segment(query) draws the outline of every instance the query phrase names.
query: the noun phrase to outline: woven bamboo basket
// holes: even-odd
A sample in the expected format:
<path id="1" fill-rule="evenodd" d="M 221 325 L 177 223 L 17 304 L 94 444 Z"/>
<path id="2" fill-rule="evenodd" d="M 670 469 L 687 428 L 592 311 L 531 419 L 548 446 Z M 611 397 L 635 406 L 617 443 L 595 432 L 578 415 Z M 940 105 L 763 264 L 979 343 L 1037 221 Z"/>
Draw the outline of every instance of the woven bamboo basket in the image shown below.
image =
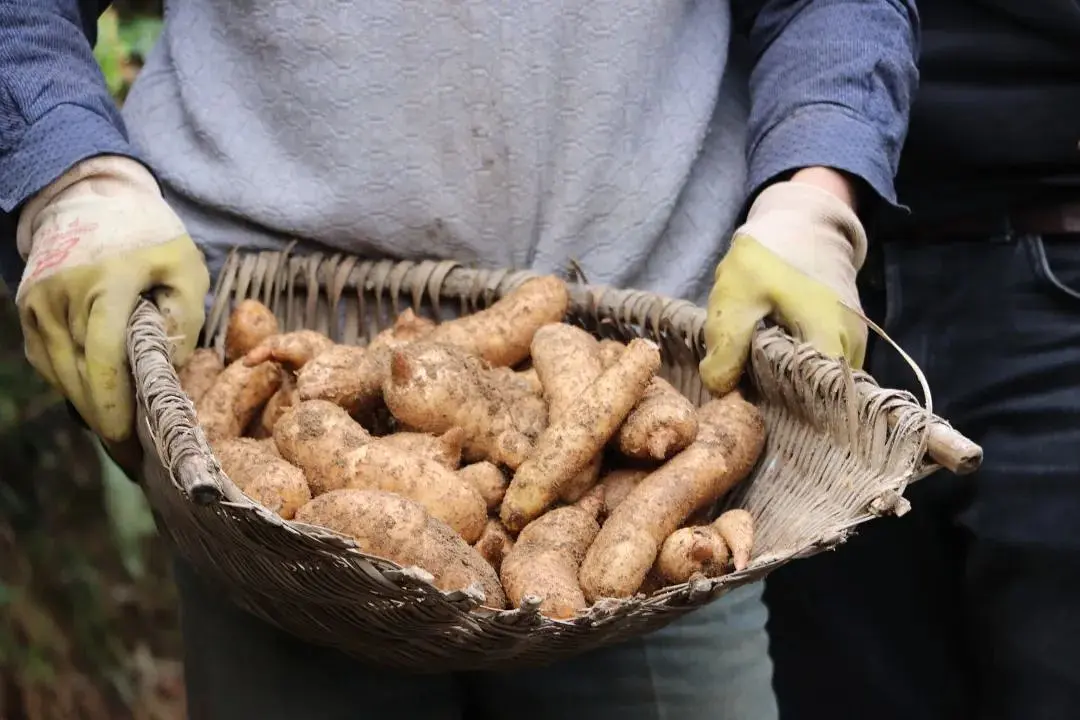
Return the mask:
<path id="1" fill-rule="evenodd" d="M 439 672 L 540 665 L 650 632 L 744 584 L 758 581 L 780 565 L 837 546 L 864 520 L 906 511 L 905 485 L 941 467 L 965 474 L 979 465 L 982 450 L 922 407 L 911 394 L 879 388 L 870 376 L 824 357 L 775 329 L 761 331 L 753 341 L 747 394 L 764 411 L 769 435 L 756 472 L 723 501 L 724 507 L 745 507 L 756 519 L 757 532 L 753 563 L 742 572 L 667 588 L 650 596 L 598 602 L 586 615 L 564 623 L 543 618 L 531 602 L 512 610 L 489 610 L 469 591 L 445 593 L 432 586 L 426 573 L 362 553 L 350 539 L 322 529 L 284 520 L 247 499 L 222 472 L 208 446 L 171 364 L 163 319 L 153 305 L 145 301 L 134 311 L 127 346 L 137 388 L 137 429 L 145 456 L 142 480 L 164 535 L 200 574 L 255 616 L 309 642 L 337 648 L 363 660 L 408 671 Z M 450 262 L 361 261 L 353 257 L 234 251 L 220 275 L 202 343 L 220 347 L 230 309 L 237 300 L 256 297 L 274 310 L 286 330 L 316 329 L 343 343 L 363 343 L 407 307 L 436 319 L 480 309 L 531 276 L 526 272 L 472 269 Z M 642 292 L 572 283 L 569 320 L 600 336 L 623 340 L 642 335 L 660 343 L 664 359 L 663 375 L 696 403 L 706 400 L 696 369 L 703 353 L 704 311 L 691 304 Z"/>

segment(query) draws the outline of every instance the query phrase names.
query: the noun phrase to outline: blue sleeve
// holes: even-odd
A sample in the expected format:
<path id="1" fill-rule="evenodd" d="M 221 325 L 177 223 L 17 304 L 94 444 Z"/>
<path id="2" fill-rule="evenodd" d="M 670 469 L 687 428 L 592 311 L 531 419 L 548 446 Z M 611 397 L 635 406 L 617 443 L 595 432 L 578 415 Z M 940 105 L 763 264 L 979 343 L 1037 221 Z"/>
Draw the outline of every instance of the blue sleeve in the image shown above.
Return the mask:
<path id="1" fill-rule="evenodd" d="M 83 159 L 102 154 L 136 155 L 128 142 L 119 111 L 110 95 L 92 51 L 98 15 L 109 3 L 96 0 L 0 0 L 0 213 L 13 214 L 24 201 Z"/>
<path id="2" fill-rule="evenodd" d="M 879 197 L 896 207 L 894 181 L 907 128 L 910 106 L 918 83 L 917 60 L 919 40 L 918 14 L 913 0 L 734 0 L 736 23 L 749 41 L 754 63 L 750 79 L 751 107 L 748 146 L 750 190 L 755 193 L 771 181 L 804 167 L 823 166 L 845 171 L 862 179 Z"/>

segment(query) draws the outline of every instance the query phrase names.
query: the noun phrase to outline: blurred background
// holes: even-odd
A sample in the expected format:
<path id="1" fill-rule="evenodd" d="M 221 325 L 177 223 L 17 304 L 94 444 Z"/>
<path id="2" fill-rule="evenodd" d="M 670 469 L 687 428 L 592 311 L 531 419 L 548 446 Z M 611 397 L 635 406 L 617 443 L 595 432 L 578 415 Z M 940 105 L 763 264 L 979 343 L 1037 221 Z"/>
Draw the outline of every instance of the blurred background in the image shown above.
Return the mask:
<path id="1" fill-rule="evenodd" d="M 166 554 L 141 491 L 100 454 L 96 444 L 70 417 L 59 399 L 25 363 L 12 289 L 0 285 L 0 607 L 0 720 L 181 720 L 185 718 L 177 613 Z M 161 22 L 161 0 L 115 2 L 101 19 L 95 52 L 111 92 L 120 104 L 159 33 Z"/>

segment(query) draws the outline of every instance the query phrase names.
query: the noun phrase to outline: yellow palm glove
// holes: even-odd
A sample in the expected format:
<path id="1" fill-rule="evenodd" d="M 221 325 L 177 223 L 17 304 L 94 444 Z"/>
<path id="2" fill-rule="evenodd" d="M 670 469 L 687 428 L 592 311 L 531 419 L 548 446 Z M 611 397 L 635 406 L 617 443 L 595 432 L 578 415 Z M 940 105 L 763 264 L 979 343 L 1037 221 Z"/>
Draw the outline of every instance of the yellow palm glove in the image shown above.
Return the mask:
<path id="1" fill-rule="evenodd" d="M 731 249 L 718 265 L 708 302 L 705 335 L 707 354 L 699 366 L 704 385 L 715 393 L 725 393 L 736 387 L 748 357 L 751 341 L 759 322 L 768 317 L 827 355 L 845 358 L 854 367 L 861 367 L 864 359 L 867 334 L 866 325 L 844 305 L 861 312 L 855 276 L 865 259 L 867 244 L 865 232 L 855 212 L 837 196 L 813 185 L 794 181 L 777 183 L 763 191 L 752 206 L 745 223 L 735 231 Z"/>
<path id="2" fill-rule="evenodd" d="M 17 234 L 19 249 L 27 263 L 16 297 L 30 363 L 73 404 L 92 429 L 106 440 L 122 441 L 131 435 L 134 410 L 130 373 L 126 355 L 126 327 L 140 295 L 150 294 L 166 317 L 168 334 L 174 339 L 173 360 L 179 364 L 191 353 L 204 320 L 204 300 L 210 280 L 202 257 L 177 216 L 165 202 L 152 175 L 141 164 L 123 157 L 103 156 L 81 162 L 29 201 L 21 214 Z"/>

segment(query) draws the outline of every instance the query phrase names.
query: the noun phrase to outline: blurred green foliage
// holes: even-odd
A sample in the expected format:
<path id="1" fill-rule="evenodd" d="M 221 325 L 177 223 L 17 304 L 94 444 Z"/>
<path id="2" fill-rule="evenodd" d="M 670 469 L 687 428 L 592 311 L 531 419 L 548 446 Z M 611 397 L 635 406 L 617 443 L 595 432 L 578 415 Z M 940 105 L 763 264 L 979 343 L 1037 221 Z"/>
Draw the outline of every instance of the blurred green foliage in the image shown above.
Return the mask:
<path id="1" fill-rule="evenodd" d="M 98 24 L 98 38 L 94 53 L 100 65 L 110 92 L 119 103 L 123 101 L 138 71 L 160 34 L 162 22 L 159 16 L 138 14 L 122 17 L 116 7 L 110 7 L 100 16 Z"/>

